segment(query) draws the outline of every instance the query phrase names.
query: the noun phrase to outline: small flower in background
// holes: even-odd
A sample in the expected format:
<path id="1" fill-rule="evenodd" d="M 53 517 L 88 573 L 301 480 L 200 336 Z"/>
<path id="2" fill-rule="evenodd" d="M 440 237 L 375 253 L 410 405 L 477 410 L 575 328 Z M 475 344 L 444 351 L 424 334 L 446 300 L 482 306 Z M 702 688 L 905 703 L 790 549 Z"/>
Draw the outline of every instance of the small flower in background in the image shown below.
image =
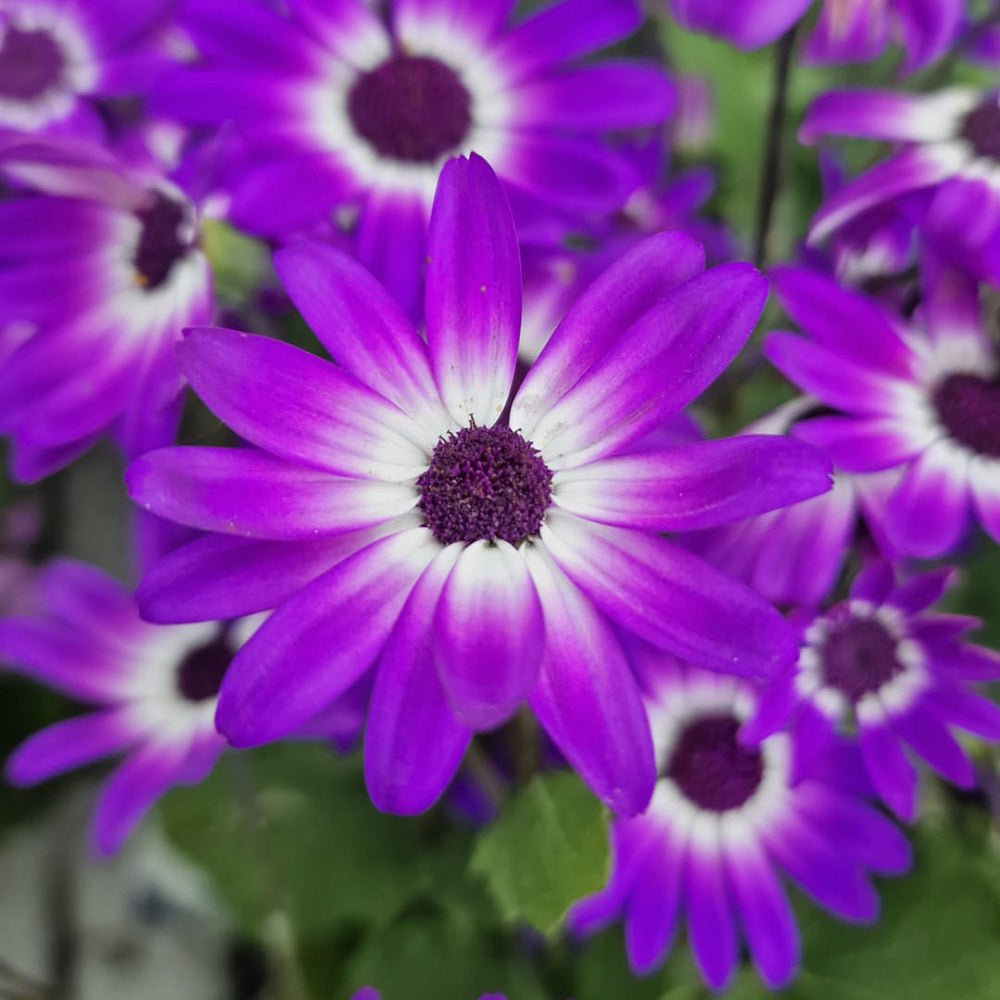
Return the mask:
<path id="1" fill-rule="evenodd" d="M 80 456 L 100 435 L 111 434 L 128 456 L 174 440 L 182 384 L 173 349 L 186 324 L 208 322 L 213 312 L 210 265 L 200 249 L 197 209 L 165 176 L 124 162 L 103 147 L 70 139 L 14 139 L 0 145 L 0 172 L 14 188 L 13 196 L 0 203 L 0 328 L 5 356 L 0 371 L 0 431 L 13 439 L 12 471 L 17 480 L 38 480 Z"/>
<path id="2" fill-rule="evenodd" d="M 40 572 L 38 609 L 28 616 L 0 618 L 0 658 L 7 667 L 94 707 L 94 711 L 46 728 L 24 742 L 7 761 L 6 778 L 16 785 L 30 785 L 113 754 L 128 755 L 103 788 L 94 817 L 93 845 L 100 854 L 115 853 L 153 803 L 174 784 L 201 782 L 226 746 L 214 723 L 218 689 L 233 655 L 259 623 L 255 620 L 171 626 L 150 625 L 140 619 L 131 593 L 103 572 L 81 563 L 58 559 Z"/>
<path id="3" fill-rule="evenodd" d="M 954 87 L 933 94 L 919 94 L 872 90 L 833 91 L 820 95 L 808 109 L 800 131 L 800 140 L 809 144 L 826 135 L 842 135 L 904 144 L 903 148 L 829 197 L 813 221 L 809 240 L 819 243 L 871 210 L 882 211 L 888 201 L 917 195 L 923 198 L 923 235 L 942 256 L 1000 286 L 1000 92 Z"/>
<path id="4" fill-rule="evenodd" d="M 165 62 L 159 39 L 171 6 L 171 0 L 0 0 L 0 136 L 7 131 L 75 135 L 99 140 L 106 132 L 95 101 L 138 94 L 148 85 L 157 66 Z"/>
<path id="5" fill-rule="evenodd" d="M 745 581 L 772 602 L 780 606 L 819 605 L 833 589 L 845 560 L 854 548 L 873 543 L 877 551 L 888 557 L 892 550 L 883 527 L 885 505 L 901 476 L 897 470 L 852 475 L 835 468 L 831 491 L 777 510 L 717 528 L 690 533 L 681 537 L 680 542 L 728 574 Z M 801 396 L 746 428 L 745 434 L 796 434 L 798 425 L 821 408 L 815 400 Z"/>
<path id="6" fill-rule="evenodd" d="M 284 17 L 259 0 L 195 0 L 182 6 L 182 19 L 205 62 L 180 69 L 157 90 L 156 111 L 192 124 L 217 125 L 233 119 L 250 146 L 232 181 L 230 214 L 235 223 L 259 234 L 285 236 L 307 228 L 345 206 L 357 211 L 356 252 L 361 262 L 385 284 L 413 317 L 419 314 L 429 213 L 439 173 L 447 158 L 475 150 L 489 160 L 505 183 L 520 215 L 565 218 L 564 226 L 619 208 L 636 183 L 627 159 L 604 142 L 606 132 L 661 124 L 671 110 L 674 89 L 657 65 L 630 58 L 579 65 L 578 60 L 630 35 L 642 21 L 634 0 L 565 0 L 522 20 L 509 21 L 509 6 L 444 0 L 396 0 L 386 5 L 385 22 L 361 0 L 328 6 L 309 0 L 292 0 Z"/>
<path id="7" fill-rule="evenodd" d="M 776 733 L 756 746 L 742 743 L 738 731 L 757 709 L 754 689 L 745 682 L 681 664 L 653 650 L 636 646 L 631 652 L 639 658 L 647 685 L 646 705 L 656 748 L 658 780 L 649 810 L 640 817 L 615 821 L 612 828 L 613 872 L 605 890 L 576 904 L 569 916 L 571 929 L 582 935 L 623 918 L 628 962 L 636 974 L 647 974 L 665 960 L 683 914 L 690 947 L 703 978 L 714 990 L 724 989 L 738 965 L 742 937 L 761 977 L 772 990 L 789 983 L 800 963 L 800 943 L 795 918 L 779 878 L 783 873 L 818 904 L 846 921 L 871 922 L 877 917 L 879 903 L 868 874 L 898 875 L 912 863 L 908 844 L 898 829 L 857 794 L 856 762 L 845 753 L 832 753 L 796 784 L 791 777 L 801 733 Z"/>
<path id="8" fill-rule="evenodd" d="M 853 474 L 898 468 L 903 476 L 884 507 L 884 529 L 892 547 L 900 554 L 931 558 L 956 550 L 975 519 L 994 540 L 1000 538 L 1000 362 L 983 324 L 977 284 L 954 270 L 926 269 L 922 307 L 912 322 L 895 318 L 869 299 L 841 288 L 827 278 L 799 268 L 779 268 L 772 277 L 783 307 L 810 338 L 782 332 L 769 334 L 764 347 L 769 360 L 793 382 L 837 412 L 797 423 L 796 435 L 819 446 L 837 468 Z"/>
<path id="9" fill-rule="evenodd" d="M 804 46 L 803 59 L 805 63 L 844 63 L 873 61 L 891 44 L 901 44 L 905 50 L 904 72 L 912 72 L 943 56 L 954 42 L 962 25 L 964 6 L 963 0 L 821 0 L 819 22 Z M 675 18 L 685 27 L 721 37 L 742 49 L 758 49 L 773 42 L 800 20 L 813 5 L 811 0 L 669 0 L 669 6 Z"/>
<path id="10" fill-rule="evenodd" d="M 658 535 L 662 531 L 712 526 L 820 493 L 829 487 L 828 464 L 811 448 L 791 439 L 749 437 L 634 453 L 629 449 L 676 414 L 709 384 L 745 341 L 763 306 L 767 286 L 748 264 L 730 264 L 705 272 L 701 249 L 678 233 L 641 242 L 581 297 L 521 384 L 504 419 L 515 368 L 520 324 L 520 266 L 514 226 L 499 183 L 484 159 L 452 160 L 442 174 L 430 226 L 425 345 L 376 281 L 331 247 L 308 243 L 279 252 L 276 264 L 287 290 L 341 368 L 271 340 L 220 330 L 192 330 L 182 348 L 183 368 L 205 403 L 254 448 L 185 448 L 156 451 L 133 463 L 126 477 L 133 500 L 158 515 L 224 535 L 198 541 L 165 559 L 139 590 L 144 613 L 156 620 L 193 620 L 279 608 L 235 660 L 221 692 L 218 726 L 236 746 L 256 745 L 284 736 L 378 663 L 366 733 L 366 768 L 371 796 L 382 809 L 416 813 L 434 802 L 453 775 L 473 731 L 497 727 L 526 698 L 560 750 L 606 803 L 627 814 L 644 807 L 653 783 L 652 749 L 641 702 L 613 625 L 723 670 L 762 676 L 779 668 L 789 654 L 784 622 L 760 597 Z"/>
<path id="11" fill-rule="evenodd" d="M 1000 741 L 1000 707 L 971 690 L 970 683 L 1000 680 L 1000 654 L 962 640 L 965 633 L 981 624 L 976 618 L 927 612 L 941 596 L 954 574 L 949 569 L 921 574 L 897 585 L 891 565 L 873 561 L 859 573 L 852 584 L 849 598 L 826 611 L 801 619 L 801 650 L 796 669 L 766 685 L 753 719 L 744 727 L 743 738 L 757 742 L 789 724 L 796 740 L 795 774 L 807 774 L 840 732 L 851 731 L 858 742 L 870 779 L 885 803 L 903 818 L 913 820 L 917 812 L 917 775 L 907 751 L 911 751 L 948 781 L 966 789 L 975 786 L 973 762 L 951 731 L 955 727 L 982 739 Z"/>
<path id="12" fill-rule="evenodd" d="M 29 551 L 38 539 L 42 526 L 42 515 L 38 505 L 28 500 L 10 505 L 0 513 L 0 616 L 29 613 L 36 606 L 37 590 L 37 570 L 28 560 Z"/>

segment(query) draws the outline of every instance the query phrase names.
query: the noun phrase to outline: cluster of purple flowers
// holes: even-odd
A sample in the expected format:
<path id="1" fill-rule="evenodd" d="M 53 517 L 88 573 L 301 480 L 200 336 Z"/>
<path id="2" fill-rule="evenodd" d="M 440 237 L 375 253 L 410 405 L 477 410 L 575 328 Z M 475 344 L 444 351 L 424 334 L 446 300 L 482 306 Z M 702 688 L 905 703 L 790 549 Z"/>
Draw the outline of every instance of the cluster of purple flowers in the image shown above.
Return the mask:
<path id="1" fill-rule="evenodd" d="M 641 975 L 663 962 L 682 917 L 704 980 L 721 990 L 737 968 L 742 941 L 767 986 L 787 984 L 799 966 L 799 936 L 782 877 L 843 920 L 871 922 L 879 911 L 871 876 L 901 875 L 912 859 L 898 820 L 917 818 L 919 763 L 963 789 L 978 781 L 966 738 L 1000 741 L 1000 709 L 975 687 L 1000 678 L 1000 655 L 967 641 L 976 619 L 931 611 L 956 573 L 920 564 L 1000 542 L 1000 352 L 983 310 L 982 288 L 1000 288 L 1000 93 L 971 90 L 825 92 L 800 125 L 803 144 L 841 134 L 899 144 L 869 170 L 832 180 L 798 259 L 760 274 L 721 225 L 698 214 L 715 181 L 707 167 L 672 174 L 664 149 L 685 87 L 653 59 L 602 53 L 638 30 L 644 17 L 634 0 L 559 0 L 524 16 L 499 0 L 0 0 L 0 432 L 10 440 L 10 475 L 27 484 L 55 474 L 104 438 L 120 449 L 136 514 L 136 593 L 86 564 L 56 559 L 0 611 L 0 661 L 94 708 L 28 738 L 7 761 L 8 780 L 27 785 L 112 754 L 127 755 L 103 788 L 93 824 L 96 850 L 111 854 L 170 786 L 202 781 L 223 752 L 291 738 L 362 736 L 366 785 L 375 808 L 406 815 L 430 809 L 454 780 L 471 741 L 527 708 L 564 760 L 611 811 L 614 868 L 606 889 L 574 906 L 568 924 L 580 936 L 621 917 L 630 966 Z M 800 55 L 808 62 L 867 61 L 900 46 L 904 73 L 989 42 L 958 0 L 668 0 L 661 14 L 745 48 L 794 43 L 801 18 L 813 18 Z M 793 330 L 767 333 L 763 355 L 803 395 L 731 437 L 709 438 L 686 412 L 746 348 L 772 288 Z M 324 355 L 287 343 L 260 309 L 227 301 L 214 284 L 205 241 L 226 225 L 269 243 L 283 293 L 315 334 Z M 179 445 L 182 409 L 193 392 L 231 435 L 229 446 Z"/>

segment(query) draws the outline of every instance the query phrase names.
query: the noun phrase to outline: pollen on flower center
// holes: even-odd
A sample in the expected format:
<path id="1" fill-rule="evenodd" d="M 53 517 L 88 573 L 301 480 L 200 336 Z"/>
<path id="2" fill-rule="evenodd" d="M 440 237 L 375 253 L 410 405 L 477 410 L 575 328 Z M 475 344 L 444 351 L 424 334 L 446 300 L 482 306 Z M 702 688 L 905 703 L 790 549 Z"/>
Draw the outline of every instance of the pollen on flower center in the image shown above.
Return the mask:
<path id="1" fill-rule="evenodd" d="M 502 539 L 516 546 L 538 533 L 551 497 L 552 474 L 533 445 L 518 433 L 505 425 L 486 428 L 471 426 L 441 438 L 435 447 L 429 467 L 416 481 L 420 495 L 419 506 L 431 531 L 442 544 Z"/>
<path id="2" fill-rule="evenodd" d="M 1000 160 L 1000 101 L 995 96 L 974 109 L 965 117 L 960 134 L 973 148 L 977 156 L 996 160 Z"/>
<path id="3" fill-rule="evenodd" d="M 821 647 L 822 676 L 825 684 L 840 691 L 853 702 L 859 701 L 864 695 L 876 691 L 904 670 L 897 657 L 897 641 L 878 620 L 867 618 L 848 618 L 834 626 L 827 635 Z"/>
<path id="4" fill-rule="evenodd" d="M 65 63 L 62 49 L 48 32 L 40 30 L 23 30 L 11 24 L 0 37 L 0 97 L 26 101 L 37 99 L 58 84 L 62 79 Z"/>
<path id="5" fill-rule="evenodd" d="M 167 281 L 175 264 L 187 254 L 195 242 L 195 229 L 186 206 L 179 201 L 158 191 L 153 193 L 153 199 L 150 205 L 136 213 L 142 226 L 137 250 L 133 261 L 138 283 L 147 290 L 155 289 Z"/>
<path id="6" fill-rule="evenodd" d="M 718 714 L 703 716 L 687 724 L 678 738 L 664 772 L 677 786 L 684 796 L 699 808 L 717 813 L 738 808 L 751 798 L 760 785 L 764 770 L 763 756 L 759 748 L 742 746 L 736 737 L 741 723 L 731 713 L 723 712 Z"/>
<path id="7" fill-rule="evenodd" d="M 934 401 L 940 421 L 954 439 L 977 453 L 1000 459 L 1000 379 L 988 380 L 976 375 L 966 374 L 957 374 L 950 376 L 941 382 L 934 394 Z"/>
<path id="8" fill-rule="evenodd" d="M 184 699 L 193 702 L 200 702 L 216 697 L 233 656 L 231 649 L 223 636 L 219 635 L 216 639 L 189 652 L 177 669 L 176 682 L 178 691 Z"/>
<path id="9" fill-rule="evenodd" d="M 356 132 L 365 139 L 383 156 L 406 161 L 432 163 L 448 152 L 455 152 L 467 135 L 471 124 L 471 99 L 468 91 L 453 69 L 434 58 L 395 54 L 376 68 L 358 77 L 348 96 L 348 112 Z"/>

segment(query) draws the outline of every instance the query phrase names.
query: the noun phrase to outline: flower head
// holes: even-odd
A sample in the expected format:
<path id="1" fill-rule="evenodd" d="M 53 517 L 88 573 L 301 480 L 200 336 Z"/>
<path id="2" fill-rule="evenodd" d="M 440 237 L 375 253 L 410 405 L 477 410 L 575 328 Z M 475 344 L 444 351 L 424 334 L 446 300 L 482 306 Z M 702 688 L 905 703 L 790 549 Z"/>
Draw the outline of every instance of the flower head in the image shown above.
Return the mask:
<path id="1" fill-rule="evenodd" d="M 657 124 L 668 115 L 674 94 L 660 68 L 632 59 L 579 66 L 577 60 L 635 31 L 642 15 L 634 0 L 562 0 L 527 18 L 512 20 L 505 5 L 464 3 L 459 0 L 391 0 L 382 20 L 363 0 L 328 5 L 309 0 L 294 0 L 283 17 L 262 0 L 228 0 L 207 5 L 196 0 L 186 5 L 182 19 L 205 58 L 202 66 L 182 69 L 159 93 L 159 110 L 182 121 L 215 125 L 233 119 L 247 140 L 247 155 L 232 177 L 230 214 L 238 224 L 264 235 L 293 233 L 340 210 L 356 213 L 356 254 L 413 315 L 419 311 L 429 212 L 440 168 L 449 157 L 476 151 L 489 159 L 527 217 L 543 214 L 576 221 L 620 207 L 635 181 L 626 157 L 604 143 L 603 133 Z"/>
<path id="2" fill-rule="evenodd" d="M 0 203 L 0 328 L 5 358 L 0 373 L 0 431 L 13 437 L 13 474 L 22 481 L 41 478 L 80 455 L 102 434 L 112 434 L 129 456 L 173 439 L 181 381 L 173 350 L 183 325 L 209 321 L 213 307 L 210 267 L 199 247 L 196 209 L 180 190 L 160 174 L 132 167 L 101 147 L 66 138 L 10 141 L 0 149 L 0 171 L 20 189 L 16 196 Z"/>
<path id="3" fill-rule="evenodd" d="M 704 273 L 702 251 L 685 236 L 666 234 L 640 244 L 590 288 L 564 320 L 508 405 L 517 356 L 521 290 L 517 240 L 502 189 L 484 159 L 452 160 L 443 171 L 430 227 L 425 345 L 383 288 L 354 262 L 327 246 L 306 244 L 279 252 L 277 265 L 286 289 L 340 366 L 268 339 L 220 330 L 193 330 L 182 347 L 183 369 L 207 405 L 253 447 L 164 449 L 137 460 L 127 475 L 132 497 L 153 512 L 218 534 L 169 556 L 139 591 L 145 614 L 177 621 L 278 609 L 236 659 L 221 692 L 218 722 L 237 746 L 280 738 L 378 663 L 366 736 L 366 772 L 376 805 L 414 812 L 436 800 L 455 770 L 473 730 L 495 728 L 526 698 L 557 745 L 603 799 L 625 813 L 643 808 L 653 782 L 652 748 L 638 693 L 614 625 L 723 670 L 766 675 L 789 655 L 783 622 L 760 598 L 661 537 L 658 532 L 719 523 L 820 492 L 828 486 L 827 464 L 807 445 L 777 438 L 749 438 L 641 451 L 629 450 L 697 395 L 734 356 L 760 314 L 767 286 L 748 264 L 727 265 Z"/>
<path id="4" fill-rule="evenodd" d="M 915 322 L 897 320 L 869 299 L 838 287 L 831 280 L 798 268 L 780 268 L 774 275 L 777 291 L 789 313 L 810 335 L 809 339 L 789 333 L 772 333 L 764 346 L 770 361 L 799 387 L 835 410 L 834 414 L 799 422 L 795 434 L 820 446 L 838 468 L 853 474 L 897 468 L 902 477 L 886 503 L 884 529 L 891 545 L 902 554 L 932 558 L 953 550 L 962 541 L 974 513 L 987 533 L 1000 540 L 1000 362 L 983 326 L 976 283 L 954 270 L 926 275 L 923 306 Z"/>
<path id="5" fill-rule="evenodd" d="M 646 702 L 657 751 L 658 782 L 648 811 L 641 816 L 615 822 L 612 830 L 613 868 L 608 887 L 576 905 L 570 913 L 570 926 L 582 934 L 622 916 L 630 965 L 637 974 L 648 973 L 665 959 L 682 913 L 686 921 L 690 946 L 703 978 L 715 990 L 724 988 L 737 966 L 741 936 L 764 982 L 773 989 L 788 983 L 798 967 L 800 946 L 796 922 L 779 877 L 784 873 L 817 903 L 844 920 L 873 921 L 879 902 L 867 874 L 899 874 L 910 866 L 910 850 L 900 831 L 850 789 L 857 783 L 849 759 L 833 754 L 800 782 L 792 783 L 791 766 L 799 735 L 778 732 L 754 747 L 739 740 L 740 728 L 755 710 L 755 692 L 748 683 L 676 663 L 648 649 L 638 651 L 653 682 Z"/>
<path id="6" fill-rule="evenodd" d="M 794 670 L 770 684 L 763 694 L 757 716 L 744 732 L 747 739 L 758 739 L 789 723 L 800 737 L 797 770 L 806 770 L 837 733 L 850 731 L 859 743 L 871 781 L 888 806 L 907 820 L 915 817 L 917 777 L 907 749 L 952 783 L 969 788 L 975 781 L 972 763 L 952 732 L 953 726 L 985 739 L 1000 740 L 1000 707 L 970 690 L 968 682 L 996 680 L 1000 675 L 1000 655 L 962 640 L 963 634 L 979 623 L 974 619 L 926 612 L 941 595 L 952 574 L 946 570 L 919 575 L 898 586 L 888 563 L 872 562 L 854 579 L 849 599 L 801 621 L 800 656 Z"/>

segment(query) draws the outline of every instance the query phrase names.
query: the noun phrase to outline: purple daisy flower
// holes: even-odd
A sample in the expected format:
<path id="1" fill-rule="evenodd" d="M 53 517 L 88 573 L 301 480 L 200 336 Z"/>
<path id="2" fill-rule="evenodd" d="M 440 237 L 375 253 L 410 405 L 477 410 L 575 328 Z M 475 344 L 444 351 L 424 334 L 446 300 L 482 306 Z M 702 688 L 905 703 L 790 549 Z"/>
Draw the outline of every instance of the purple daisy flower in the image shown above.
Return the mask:
<path id="1" fill-rule="evenodd" d="M 128 754 L 102 790 L 94 817 L 93 842 L 97 852 L 108 855 L 118 849 L 153 803 L 175 783 L 198 783 L 208 774 L 226 745 L 214 725 L 218 688 L 232 656 L 258 624 L 253 618 L 226 625 L 211 623 L 167 626 L 151 625 L 141 620 L 131 594 L 116 581 L 91 566 L 69 561 L 55 561 L 40 573 L 38 610 L 33 615 L 0 619 L 0 658 L 9 668 L 95 707 L 94 711 L 48 727 L 28 739 L 8 758 L 6 776 L 15 785 L 30 785 L 113 754 Z"/>
<path id="2" fill-rule="evenodd" d="M 977 284 L 954 270 L 925 277 L 923 302 L 919 317 L 909 324 L 894 318 L 869 299 L 839 287 L 827 278 L 799 268 L 778 268 L 773 275 L 774 286 L 787 312 L 810 337 L 783 332 L 769 334 L 764 349 L 771 362 L 797 385 L 837 412 L 798 423 L 795 434 L 819 446 L 839 470 L 858 474 L 897 467 L 904 474 L 886 504 L 884 526 L 893 549 L 908 556 L 933 557 L 952 551 L 962 541 L 974 514 L 986 532 L 1000 541 L 1000 361 L 981 320 Z"/>
<path id="3" fill-rule="evenodd" d="M 139 591 L 144 613 L 156 621 L 225 617 L 279 607 L 235 661 L 220 694 L 219 727 L 236 746 L 279 739 L 378 663 L 366 734 L 366 771 L 373 800 L 382 808 L 408 813 L 429 807 L 451 779 L 473 730 L 495 728 L 526 698 L 561 751 L 605 801 L 627 814 L 643 808 L 654 782 L 652 748 L 638 693 L 612 623 L 721 670 L 767 675 L 789 655 L 785 625 L 763 600 L 657 534 L 743 516 L 821 492 L 829 486 L 827 465 L 809 446 L 772 437 L 707 443 L 632 454 L 627 449 L 678 411 L 713 380 L 744 343 L 763 307 L 767 285 L 748 264 L 729 264 L 704 273 L 702 249 L 682 234 L 663 234 L 639 245 L 580 297 L 506 408 L 516 364 L 521 305 L 519 247 L 504 192 L 484 159 L 452 160 L 442 173 L 430 225 L 425 345 L 383 288 L 353 260 L 324 245 L 306 244 L 279 252 L 276 263 L 285 288 L 340 367 L 273 340 L 221 330 L 192 330 L 181 349 L 183 369 L 206 404 L 254 448 L 173 448 L 151 453 L 132 464 L 127 477 L 133 499 L 159 515 L 219 534 L 167 557 Z"/>
<path id="4" fill-rule="evenodd" d="M 900 478 L 899 470 L 854 475 L 835 468 L 831 491 L 780 509 L 717 528 L 690 533 L 681 539 L 684 545 L 728 574 L 745 581 L 778 606 L 816 606 L 822 602 L 835 584 L 846 557 L 860 534 L 870 536 L 883 556 L 892 552 L 883 527 L 885 504 Z M 804 397 L 791 402 L 746 428 L 745 434 L 796 434 L 797 423 L 821 408 L 815 400 Z"/>
<path id="5" fill-rule="evenodd" d="M 19 189 L 16 195 L 0 204 L 0 320 L 4 357 L 0 372 L 0 431 L 13 439 L 12 474 L 23 482 L 39 479 L 77 457 L 101 435 L 111 433 L 129 456 L 173 439 L 181 385 L 173 348 L 184 325 L 210 321 L 213 309 L 211 271 L 198 245 L 199 226 L 195 206 L 166 177 L 124 163 L 102 147 L 68 139 L 14 140 L 0 148 L 0 172 Z"/>
<path id="6" fill-rule="evenodd" d="M 0 0 L 0 132 L 7 130 L 101 136 L 105 130 L 93 101 L 99 98 L 113 98 L 138 92 L 149 78 L 159 56 L 156 48 L 157 32 L 170 8 L 171 0 Z"/>
<path id="7" fill-rule="evenodd" d="M 804 61 L 816 63 L 843 63 L 875 60 L 892 41 L 902 44 L 907 52 L 905 71 L 914 71 L 944 54 L 955 40 L 963 21 L 964 0 L 823 0 L 818 23 L 805 48 Z M 671 0 L 670 7 L 677 20 L 686 27 L 721 37 L 742 49 L 756 49 L 771 43 L 800 20 L 812 5 L 811 0 Z"/>
<path id="8" fill-rule="evenodd" d="M 910 849 L 901 831 L 858 795 L 852 757 L 836 753 L 798 784 L 791 781 L 791 766 L 799 736 L 778 732 L 754 747 L 739 739 L 740 728 L 755 710 L 754 688 L 742 681 L 673 662 L 652 650 L 638 650 L 652 681 L 646 702 L 656 747 L 659 779 L 648 811 L 639 817 L 616 821 L 612 828 L 613 869 L 605 890 L 574 905 L 569 924 L 576 933 L 588 933 L 622 916 L 629 964 L 638 975 L 653 971 L 667 956 L 682 913 L 687 925 L 689 943 L 701 974 L 712 989 L 723 990 L 737 966 L 741 937 L 762 979 L 771 989 L 786 985 L 798 969 L 800 945 L 797 925 L 778 875 L 785 874 L 818 904 L 846 921 L 869 922 L 878 915 L 878 899 L 867 873 L 900 874 L 911 865 Z"/>
<path id="9" fill-rule="evenodd" d="M 661 123 L 674 103 L 672 86 L 657 64 L 630 59 L 578 65 L 577 60 L 631 34 L 642 20 L 635 0 L 563 0 L 523 20 L 511 20 L 511 3 L 468 3 L 461 0 L 391 0 L 384 21 L 362 0 L 326 4 L 312 0 L 290 0 L 287 17 L 277 14 L 262 0 L 193 0 L 182 18 L 204 57 L 204 66 L 179 70 L 158 96 L 158 110 L 186 122 L 213 125 L 232 119 L 251 147 L 232 184 L 231 217 L 243 228 L 266 235 L 286 235 L 342 209 L 357 214 L 357 255 L 415 316 L 419 311 L 428 217 L 441 165 L 450 157 L 475 150 L 491 162 L 525 215 L 560 213 L 573 219 L 614 210 L 624 202 L 635 183 L 626 158 L 602 142 L 604 133 Z"/>
<path id="10" fill-rule="evenodd" d="M 801 142 L 812 142 L 823 135 L 844 135 L 905 144 L 903 148 L 829 197 L 813 221 L 810 240 L 820 242 L 866 212 L 879 209 L 888 201 L 912 194 L 922 194 L 930 205 L 924 209 L 932 218 L 931 236 L 947 256 L 1000 284 L 1000 93 L 958 87 L 932 94 L 897 93 L 874 90 L 836 91 L 821 95 L 811 104 L 800 131 Z"/>
<path id="11" fill-rule="evenodd" d="M 847 600 L 801 621 L 800 655 L 795 669 L 767 684 L 753 719 L 742 734 L 748 741 L 760 740 L 789 723 L 797 738 L 796 774 L 807 773 L 814 760 L 846 727 L 855 733 L 871 782 L 887 805 L 900 816 L 911 821 L 917 813 L 917 775 L 907 753 L 908 749 L 945 779 L 963 788 L 975 785 L 973 762 L 951 731 L 954 727 L 986 740 L 1000 740 L 1000 706 L 970 690 L 970 682 L 1000 680 L 1000 654 L 963 641 L 963 634 L 981 623 L 972 617 L 926 613 L 926 609 L 938 600 L 953 574 L 947 569 L 919 575 L 898 586 L 890 564 L 873 561 L 857 575 Z"/>

